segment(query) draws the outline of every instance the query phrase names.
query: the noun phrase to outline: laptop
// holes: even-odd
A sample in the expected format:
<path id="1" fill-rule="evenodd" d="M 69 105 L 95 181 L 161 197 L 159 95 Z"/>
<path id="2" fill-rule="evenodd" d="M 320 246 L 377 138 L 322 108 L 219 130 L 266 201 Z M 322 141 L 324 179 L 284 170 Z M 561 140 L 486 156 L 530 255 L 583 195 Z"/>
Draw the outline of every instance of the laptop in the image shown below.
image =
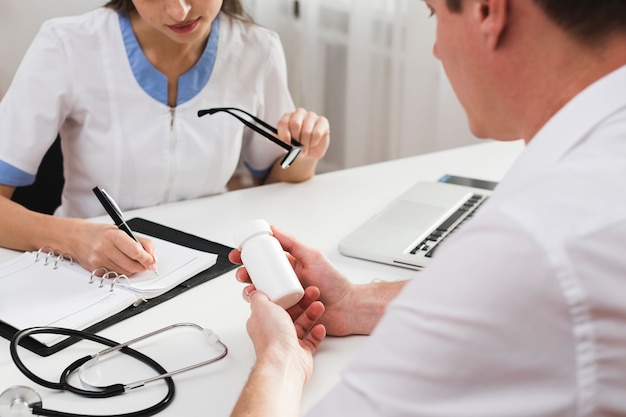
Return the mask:
<path id="1" fill-rule="evenodd" d="M 431 181 L 419 181 L 392 201 L 381 211 L 369 219 L 340 241 L 338 247 L 340 253 L 347 256 L 418 270 L 427 266 L 435 254 L 437 249 L 455 230 L 472 216 L 489 197 L 497 183 L 488 181 L 451 175 L 446 175 L 437 182 Z"/>

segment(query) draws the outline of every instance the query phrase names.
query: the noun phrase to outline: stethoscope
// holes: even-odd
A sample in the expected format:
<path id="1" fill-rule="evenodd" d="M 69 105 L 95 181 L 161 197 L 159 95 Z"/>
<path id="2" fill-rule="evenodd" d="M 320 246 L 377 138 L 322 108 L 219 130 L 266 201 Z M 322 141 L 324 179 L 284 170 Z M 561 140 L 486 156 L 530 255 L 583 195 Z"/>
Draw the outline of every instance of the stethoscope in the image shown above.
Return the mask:
<path id="1" fill-rule="evenodd" d="M 88 332 L 56 327 L 35 327 L 22 330 L 13 336 L 10 346 L 10 354 L 17 368 L 32 381 L 44 387 L 56 390 L 65 390 L 89 398 L 106 398 L 116 396 L 159 380 L 164 380 L 167 386 L 167 394 L 157 403 L 144 409 L 124 414 L 108 415 L 96 415 L 92 417 L 137 417 L 154 415 L 170 405 L 175 393 L 175 387 L 172 376 L 219 361 L 227 355 L 228 349 L 212 331 L 193 323 L 177 323 L 152 332 L 121 344 L 106 338 Z M 63 370 L 58 382 L 48 381 L 36 375 L 24 365 L 17 352 L 17 348 L 22 338 L 37 334 L 54 334 L 74 337 L 95 342 L 109 347 L 97 353 L 76 360 Z M 173 371 L 169 372 L 153 359 L 128 346 L 163 332 L 180 327 L 190 327 L 200 331 L 207 336 L 209 343 L 220 348 L 221 353 L 207 360 Z M 119 351 L 145 364 L 157 372 L 157 376 L 126 384 L 119 383 L 106 386 L 96 386 L 86 383 L 82 375 L 90 367 L 98 363 L 100 358 L 115 351 Z M 55 417 L 90 417 L 83 414 L 76 414 L 43 408 L 41 396 L 33 389 L 25 386 L 14 386 L 5 390 L 0 396 L 0 417 L 16 417 L 33 415 Z M 80 388 L 70 384 L 68 380 L 77 370 L 79 378 L 88 389 Z"/>

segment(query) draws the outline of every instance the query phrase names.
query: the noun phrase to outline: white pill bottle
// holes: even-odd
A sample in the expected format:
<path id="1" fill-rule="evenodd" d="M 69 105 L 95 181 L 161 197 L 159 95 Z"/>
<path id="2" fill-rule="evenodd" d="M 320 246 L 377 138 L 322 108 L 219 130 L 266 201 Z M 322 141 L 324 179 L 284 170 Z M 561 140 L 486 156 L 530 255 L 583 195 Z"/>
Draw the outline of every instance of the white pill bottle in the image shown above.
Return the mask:
<path id="1" fill-rule="evenodd" d="M 234 235 L 235 244 L 241 252 L 242 261 L 248 272 L 252 281 L 256 288 L 266 294 L 270 300 L 286 309 L 296 304 L 302 298 L 304 291 L 279 241 L 275 238 L 267 221 L 258 219 L 242 224 Z"/>

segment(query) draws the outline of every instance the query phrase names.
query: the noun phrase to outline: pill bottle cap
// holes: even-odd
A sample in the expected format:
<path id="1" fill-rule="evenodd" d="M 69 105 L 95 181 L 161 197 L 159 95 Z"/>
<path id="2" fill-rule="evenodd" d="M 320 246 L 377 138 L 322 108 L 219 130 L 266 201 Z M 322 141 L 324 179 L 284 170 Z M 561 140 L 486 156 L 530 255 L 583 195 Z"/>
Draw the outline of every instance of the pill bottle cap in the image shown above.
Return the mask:
<path id="1" fill-rule="evenodd" d="M 257 219 L 245 223 L 240 226 L 235 232 L 234 237 L 235 245 L 240 249 L 249 238 L 256 235 L 262 234 L 266 234 L 273 235 L 269 223 L 265 220 L 261 219 Z"/>

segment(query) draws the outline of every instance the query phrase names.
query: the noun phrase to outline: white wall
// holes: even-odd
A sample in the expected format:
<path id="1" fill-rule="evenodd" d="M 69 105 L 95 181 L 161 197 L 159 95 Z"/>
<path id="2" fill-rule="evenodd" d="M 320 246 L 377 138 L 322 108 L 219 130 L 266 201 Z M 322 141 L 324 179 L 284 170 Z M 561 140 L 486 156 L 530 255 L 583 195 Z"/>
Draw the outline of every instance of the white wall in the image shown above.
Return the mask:
<path id="1" fill-rule="evenodd" d="M 23 56 L 42 23 L 46 20 L 53 17 L 78 14 L 92 9 L 105 3 L 105 0 L 0 0 L 0 97 L 4 95 Z"/>

